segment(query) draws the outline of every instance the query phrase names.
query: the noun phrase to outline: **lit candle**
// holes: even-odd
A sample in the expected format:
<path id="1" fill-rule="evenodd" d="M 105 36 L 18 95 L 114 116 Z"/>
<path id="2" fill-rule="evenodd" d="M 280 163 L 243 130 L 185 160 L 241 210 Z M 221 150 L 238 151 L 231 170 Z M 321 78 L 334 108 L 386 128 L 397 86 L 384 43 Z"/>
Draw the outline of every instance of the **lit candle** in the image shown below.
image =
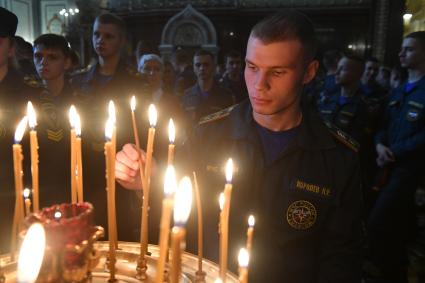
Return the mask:
<path id="1" fill-rule="evenodd" d="M 77 166 L 76 167 L 76 173 L 75 171 L 77 182 L 77 202 L 81 202 L 80 203 L 84 202 L 83 191 L 83 176 L 82 155 L 82 150 L 81 129 L 81 120 L 79 114 L 76 113 L 75 118 L 75 131 L 76 137 L 75 141 L 76 161 Z"/>
<path id="2" fill-rule="evenodd" d="M 146 156 L 145 177 L 145 181 L 146 187 L 143 188 L 143 201 L 142 214 L 141 245 L 141 256 L 143 260 L 146 253 L 147 253 L 148 241 L 148 216 L 149 202 L 150 184 L 150 180 L 152 165 L 152 161 L 153 147 L 155 132 L 155 128 L 157 120 L 157 112 L 155 106 L 151 104 L 148 111 L 149 113 L 149 120 L 150 126 L 148 134 L 147 149 Z"/>
<path id="3" fill-rule="evenodd" d="M 24 212 L 24 208 L 22 196 L 23 194 L 23 182 L 22 178 L 23 176 L 22 163 L 23 159 L 22 148 L 20 144 L 24 134 L 26 128 L 27 122 L 27 116 L 24 116 L 19 123 L 15 132 L 13 148 L 14 175 L 15 185 L 15 207 L 13 223 L 12 229 L 11 244 L 11 253 L 12 259 L 14 259 L 16 248 L 16 242 L 18 233 L 20 229 L 19 228 L 23 220 Z"/>
<path id="4" fill-rule="evenodd" d="M 248 219 L 247 239 L 246 248 L 249 254 L 251 254 L 252 248 L 253 235 L 254 231 L 255 219 L 253 215 L 250 215 Z"/>
<path id="5" fill-rule="evenodd" d="M 174 218 L 174 225 L 171 236 L 172 240 L 172 260 L 171 279 L 171 283 L 176 283 L 180 282 L 181 270 L 181 259 L 182 249 L 185 238 L 186 231 L 184 227 L 186 223 L 190 213 L 192 202 L 192 188 L 190 180 L 188 177 L 184 177 L 180 182 L 177 190 L 175 195 Z"/>
<path id="6" fill-rule="evenodd" d="M 30 195 L 30 190 L 27 188 L 25 188 L 23 192 L 23 194 L 25 205 L 25 215 L 28 216 L 31 212 L 31 201 L 29 197 Z"/>
<path id="7" fill-rule="evenodd" d="M 222 220 L 220 225 L 221 249 L 220 257 L 221 257 L 220 275 L 223 282 L 226 282 L 227 265 L 228 241 L 228 234 L 229 218 L 230 206 L 232 187 L 233 164 L 231 157 L 226 164 L 226 184 L 224 190 L 224 204 L 222 214 Z"/>
<path id="8" fill-rule="evenodd" d="M 171 216 L 173 205 L 173 195 L 175 192 L 177 187 L 176 176 L 174 168 L 172 165 L 169 165 L 166 171 L 164 185 L 164 191 L 165 197 L 162 203 L 162 210 L 160 226 L 159 248 L 160 250 L 159 255 L 159 259 L 157 264 L 156 279 L 156 283 L 163 283 L 165 266 L 167 256 L 168 248 L 168 243 L 170 227 Z"/>
<path id="9" fill-rule="evenodd" d="M 44 229 L 42 225 L 38 223 L 34 223 L 36 224 L 31 225 L 26 234 L 21 247 L 19 254 L 19 258 L 17 266 L 17 283 L 33 283 L 37 280 L 44 257 L 46 241 L 46 237 Z"/>
<path id="10" fill-rule="evenodd" d="M 136 101 L 136 99 L 134 95 L 131 98 L 130 104 L 132 119 L 133 130 L 135 142 L 135 144 L 138 151 L 140 148 L 140 143 L 138 133 L 137 125 L 135 117 Z M 139 158 L 139 172 L 142 185 L 143 188 L 147 187 L 146 186 L 144 172 L 144 166 L 141 158 Z"/>
<path id="11" fill-rule="evenodd" d="M 105 148 L 106 171 L 107 195 L 108 221 L 109 250 L 109 260 L 110 282 L 114 282 L 115 278 L 116 249 L 116 222 L 115 207 L 114 203 L 115 199 L 115 161 L 113 151 L 114 151 L 111 139 L 112 137 L 113 125 L 113 121 L 109 118 L 106 123 L 105 130 L 105 139 L 106 137 Z"/>
<path id="12" fill-rule="evenodd" d="M 30 131 L 30 135 L 31 169 L 32 178 L 33 198 L 33 204 L 34 212 L 39 212 L 39 171 L 38 162 L 39 164 L 38 155 L 38 150 L 39 146 L 38 145 L 37 134 L 35 130 L 35 126 L 37 125 L 36 113 L 30 100 L 27 105 L 27 112 L 28 120 Z"/>
<path id="13" fill-rule="evenodd" d="M 239 268 L 239 282 L 242 283 L 247 283 L 248 281 L 248 271 L 249 259 L 249 255 L 248 251 L 244 248 L 241 248 L 239 252 L 238 258 Z"/>
<path id="14" fill-rule="evenodd" d="M 203 253 L 203 226 L 202 209 L 200 193 L 198 184 L 196 174 L 197 173 L 193 172 L 194 184 L 194 189 L 196 201 L 197 210 L 198 230 L 198 270 L 196 274 L 199 278 L 200 279 L 204 278 L 206 274 L 202 271 Z"/>
<path id="15" fill-rule="evenodd" d="M 75 129 L 76 117 L 77 113 L 74 105 L 71 105 L 69 112 L 69 119 L 71 127 L 70 134 L 70 138 L 71 170 L 71 199 L 72 203 L 76 203 L 77 201 L 77 189 L 76 168 L 76 133 Z"/>
<path id="16" fill-rule="evenodd" d="M 174 160 L 174 156 L 175 146 L 174 141 L 175 143 L 175 128 L 174 123 L 172 119 L 170 119 L 169 122 L 168 131 L 169 135 L 169 139 L 168 156 L 168 165 L 172 164 Z"/>

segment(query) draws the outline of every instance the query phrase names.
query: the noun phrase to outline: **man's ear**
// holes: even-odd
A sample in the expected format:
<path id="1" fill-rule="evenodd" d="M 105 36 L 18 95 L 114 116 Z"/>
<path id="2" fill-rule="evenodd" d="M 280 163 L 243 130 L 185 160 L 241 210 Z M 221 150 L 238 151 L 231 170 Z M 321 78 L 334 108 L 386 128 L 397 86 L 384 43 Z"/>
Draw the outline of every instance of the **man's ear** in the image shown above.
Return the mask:
<path id="1" fill-rule="evenodd" d="M 303 83 L 304 85 L 309 83 L 315 76 L 319 66 L 319 62 L 316 60 L 314 60 L 310 62 L 307 67 L 303 78 Z"/>

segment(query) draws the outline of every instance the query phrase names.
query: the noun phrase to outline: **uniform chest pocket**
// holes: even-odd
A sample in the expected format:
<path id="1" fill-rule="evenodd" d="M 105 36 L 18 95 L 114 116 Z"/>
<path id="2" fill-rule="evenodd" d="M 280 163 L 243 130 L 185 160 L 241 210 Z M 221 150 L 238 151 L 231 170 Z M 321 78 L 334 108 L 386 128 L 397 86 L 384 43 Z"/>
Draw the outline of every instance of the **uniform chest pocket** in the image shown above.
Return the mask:
<path id="1" fill-rule="evenodd" d="M 408 101 L 408 106 L 406 114 L 406 120 L 410 122 L 415 122 L 422 118 L 424 109 L 424 105 L 420 103 L 413 101 Z"/>

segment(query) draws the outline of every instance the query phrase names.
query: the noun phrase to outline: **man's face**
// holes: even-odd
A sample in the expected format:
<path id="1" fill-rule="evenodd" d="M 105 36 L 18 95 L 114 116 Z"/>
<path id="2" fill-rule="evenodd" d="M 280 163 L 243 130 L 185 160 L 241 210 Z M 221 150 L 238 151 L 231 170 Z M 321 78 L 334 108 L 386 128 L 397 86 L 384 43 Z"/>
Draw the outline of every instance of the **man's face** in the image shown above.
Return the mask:
<path id="1" fill-rule="evenodd" d="M 337 71 L 335 75 L 335 80 L 337 84 L 339 84 L 343 86 L 352 84 L 360 81 L 361 73 L 361 68 L 358 63 L 353 60 L 348 59 L 350 58 L 343 57 L 339 62 L 337 67 Z"/>
<path id="2" fill-rule="evenodd" d="M 250 36 L 247 47 L 245 73 L 245 79 L 250 99 L 254 112 L 263 115 L 272 115 L 287 110 L 297 102 L 303 85 L 309 82 L 314 76 L 317 69 L 317 61 L 312 62 L 306 66 L 303 56 L 303 50 L 300 41 L 295 39 L 266 44 L 254 37 Z"/>
<path id="3" fill-rule="evenodd" d="M 34 52 L 33 59 L 37 72 L 41 79 L 46 80 L 53 80 L 58 78 L 64 74 L 69 68 L 71 64 L 70 59 L 65 56 L 61 50 L 53 48 L 46 48 L 42 45 L 36 45 L 34 48 Z"/>
<path id="4" fill-rule="evenodd" d="M 149 85 L 156 88 L 160 86 L 162 79 L 162 71 L 160 62 L 156 60 L 148 60 L 144 62 L 144 64 L 139 66 L 138 69 L 141 74 L 143 74 L 147 81 Z"/>
<path id="5" fill-rule="evenodd" d="M 8 59 L 14 55 L 14 50 L 15 50 L 11 42 L 10 38 L 4 37 L 0 37 L 0 67 L 2 67 L 8 64 Z"/>
<path id="6" fill-rule="evenodd" d="M 99 57 L 106 58 L 118 55 L 125 41 L 124 37 L 120 31 L 115 25 L 111 24 L 105 24 L 95 21 L 93 29 L 92 42 L 94 48 Z"/>
<path id="7" fill-rule="evenodd" d="M 227 57 L 226 62 L 226 72 L 230 74 L 232 76 L 239 76 L 239 75 L 241 71 L 241 65 L 242 67 L 241 58 L 239 57 Z"/>
<path id="8" fill-rule="evenodd" d="M 376 62 L 371 61 L 367 61 L 365 65 L 365 69 L 363 75 L 363 79 L 368 83 L 375 81 L 377 75 L 379 70 L 379 64 Z"/>
<path id="9" fill-rule="evenodd" d="M 410 69 L 414 69 L 420 66 L 425 63 L 425 49 L 416 39 L 412 38 L 405 38 L 403 41 L 400 53 L 399 54 L 400 62 L 402 67 L 408 68 Z"/>
<path id="10" fill-rule="evenodd" d="M 199 81 L 200 80 L 205 80 L 212 79 L 214 74 L 214 70 L 215 68 L 213 60 L 210 55 L 203 55 L 199 56 L 195 56 L 193 60 L 194 62 L 194 71 Z"/>

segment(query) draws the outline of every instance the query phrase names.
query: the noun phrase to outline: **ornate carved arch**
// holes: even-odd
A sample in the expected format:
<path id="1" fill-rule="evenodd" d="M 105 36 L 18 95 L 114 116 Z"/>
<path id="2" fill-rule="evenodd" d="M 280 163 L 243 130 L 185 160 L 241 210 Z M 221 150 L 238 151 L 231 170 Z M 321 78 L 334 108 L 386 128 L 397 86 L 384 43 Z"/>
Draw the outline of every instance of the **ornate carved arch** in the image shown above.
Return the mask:
<path id="1" fill-rule="evenodd" d="M 175 15 L 168 21 L 163 30 L 161 39 L 161 43 L 159 47 L 162 56 L 169 57 L 173 51 L 177 46 L 184 48 L 202 48 L 210 51 L 215 54 L 218 52 L 217 39 L 216 31 L 211 21 L 204 15 L 195 9 L 189 4 L 180 12 Z"/>

